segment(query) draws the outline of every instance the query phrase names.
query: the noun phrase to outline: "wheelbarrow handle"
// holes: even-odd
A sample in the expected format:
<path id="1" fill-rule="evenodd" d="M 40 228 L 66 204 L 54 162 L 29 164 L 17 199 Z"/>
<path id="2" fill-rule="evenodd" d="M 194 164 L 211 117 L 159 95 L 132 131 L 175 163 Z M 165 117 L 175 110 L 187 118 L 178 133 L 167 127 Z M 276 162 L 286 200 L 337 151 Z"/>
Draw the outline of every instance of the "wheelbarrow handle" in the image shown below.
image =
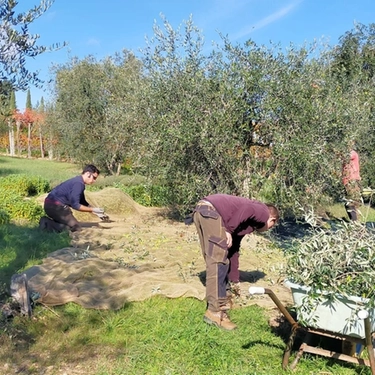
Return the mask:
<path id="1" fill-rule="evenodd" d="M 273 301 L 285 317 L 293 327 L 296 327 L 298 324 L 278 298 L 272 290 L 268 288 L 258 287 L 253 286 L 249 288 L 249 294 L 253 295 L 256 294 L 267 294 Z"/>
<path id="2" fill-rule="evenodd" d="M 249 289 L 249 293 L 250 295 L 261 294 L 265 294 L 265 288 L 261 287 L 251 286 Z"/>
<path id="3" fill-rule="evenodd" d="M 366 310 L 359 310 L 357 314 L 358 318 L 364 320 L 369 317 L 369 312 Z"/>

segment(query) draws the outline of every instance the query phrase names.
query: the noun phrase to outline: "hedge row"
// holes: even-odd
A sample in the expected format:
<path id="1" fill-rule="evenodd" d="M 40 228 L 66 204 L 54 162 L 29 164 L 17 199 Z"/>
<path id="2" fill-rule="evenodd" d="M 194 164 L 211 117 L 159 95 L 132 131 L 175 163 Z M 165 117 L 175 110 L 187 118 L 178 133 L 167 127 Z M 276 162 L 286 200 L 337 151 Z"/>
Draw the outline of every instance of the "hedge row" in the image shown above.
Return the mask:
<path id="1" fill-rule="evenodd" d="M 0 224 L 8 223 L 13 220 L 25 220 L 36 223 L 43 214 L 43 209 L 40 204 L 36 201 L 36 197 L 49 191 L 50 189 L 50 183 L 41 177 L 37 176 L 15 175 L 8 175 L 10 176 L 0 178 Z"/>

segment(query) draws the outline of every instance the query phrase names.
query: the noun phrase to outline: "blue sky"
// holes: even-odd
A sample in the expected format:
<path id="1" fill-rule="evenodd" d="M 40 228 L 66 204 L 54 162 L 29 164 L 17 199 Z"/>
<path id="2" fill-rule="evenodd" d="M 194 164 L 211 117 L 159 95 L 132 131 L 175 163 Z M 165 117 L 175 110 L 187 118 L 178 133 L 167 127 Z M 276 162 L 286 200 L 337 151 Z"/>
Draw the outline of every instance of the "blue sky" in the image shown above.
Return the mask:
<path id="1" fill-rule="evenodd" d="M 152 38 L 154 22 L 162 26 L 162 13 L 175 29 L 192 15 L 194 23 L 201 31 L 206 45 L 210 46 L 212 41 L 220 42 L 219 33 L 227 35 L 233 43 L 243 43 L 249 39 L 260 45 L 267 45 L 271 41 L 287 48 L 292 43 L 297 46 L 323 39 L 333 45 L 337 43 L 340 36 L 353 28 L 356 22 L 368 25 L 375 22 L 375 0 L 185 0 L 56 0 L 51 8 L 30 26 L 30 33 L 41 35 L 37 44 L 48 45 L 66 41 L 68 46 L 59 51 L 45 53 L 27 61 L 27 67 L 33 71 L 38 70 L 40 78 L 48 80 L 51 64 L 65 64 L 73 55 L 82 58 L 91 54 L 99 60 L 107 56 L 111 56 L 125 49 L 131 50 L 137 54 L 139 49 L 145 47 L 145 37 Z M 32 104 L 35 106 L 42 96 L 48 102 L 49 95 L 47 87 L 45 91 L 30 86 Z M 23 11 L 39 4 L 39 0 L 20 0 L 15 11 Z M 26 102 L 26 92 L 20 92 L 16 95 L 18 108 L 23 110 Z"/>

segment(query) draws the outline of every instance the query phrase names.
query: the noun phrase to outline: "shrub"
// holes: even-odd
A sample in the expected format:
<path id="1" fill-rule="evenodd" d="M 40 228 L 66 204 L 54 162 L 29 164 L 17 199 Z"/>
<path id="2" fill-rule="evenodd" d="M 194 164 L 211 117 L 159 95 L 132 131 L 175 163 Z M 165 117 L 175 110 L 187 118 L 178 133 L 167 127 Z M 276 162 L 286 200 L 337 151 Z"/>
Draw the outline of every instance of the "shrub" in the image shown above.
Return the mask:
<path id="1" fill-rule="evenodd" d="M 7 224 L 10 222 L 10 216 L 8 212 L 2 209 L 0 209 L 0 225 Z"/>
<path id="2" fill-rule="evenodd" d="M 43 209 L 41 205 L 32 198 L 24 196 L 27 194 L 38 191 L 45 188 L 45 186 L 42 180 L 36 179 L 32 183 L 28 184 L 28 180 L 23 178 L 17 179 L 9 179 L 5 178 L 0 180 L 0 223 L 4 222 L 8 222 L 11 220 L 27 220 L 33 222 L 38 221 L 43 214 Z M 20 182 L 19 186 L 13 183 L 18 180 Z M 7 180 L 2 185 L 3 180 Z"/>
<path id="3" fill-rule="evenodd" d="M 20 195 L 24 197 L 29 196 L 33 196 L 42 194 L 50 190 L 50 185 L 48 181 L 41 177 L 37 176 L 30 176 L 19 174 L 15 175 L 8 175 L 10 176 L 0 178 L 0 189 L 4 189 Z"/>
<path id="4" fill-rule="evenodd" d="M 110 175 L 112 176 L 107 176 L 101 177 L 97 180 L 95 184 L 85 187 L 89 190 L 100 190 L 106 187 L 115 187 L 120 188 L 124 186 L 134 186 L 139 185 L 145 183 L 147 179 L 145 177 L 138 175 L 122 175 L 118 176 Z"/>
<path id="5" fill-rule="evenodd" d="M 28 176 L 29 184 L 28 192 L 27 196 L 37 196 L 45 193 L 50 191 L 51 190 L 51 186 L 48 180 L 45 179 L 39 176 Z"/>
<path id="6" fill-rule="evenodd" d="M 42 206 L 33 200 L 24 199 L 20 199 L 12 205 L 9 211 L 10 217 L 14 220 L 24 219 L 33 222 L 37 222 L 44 213 Z"/>
<path id="7" fill-rule="evenodd" d="M 157 185 L 151 185 L 141 184 L 143 185 L 129 186 L 117 186 L 122 190 L 129 195 L 138 203 L 144 206 L 162 207 L 168 205 L 170 202 L 169 196 L 170 196 L 168 188 L 163 186 Z"/>

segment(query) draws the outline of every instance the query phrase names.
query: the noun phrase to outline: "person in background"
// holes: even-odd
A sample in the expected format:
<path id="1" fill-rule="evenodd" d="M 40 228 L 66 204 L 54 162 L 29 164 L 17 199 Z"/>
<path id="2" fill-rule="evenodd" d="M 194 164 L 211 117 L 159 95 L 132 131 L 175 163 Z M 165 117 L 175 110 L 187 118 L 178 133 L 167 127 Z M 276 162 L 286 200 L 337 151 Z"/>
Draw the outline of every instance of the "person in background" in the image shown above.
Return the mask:
<path id="1" fill-rule="evenodd" d="M 85 185 L 90 185 L 95 182 L 100 172 L 96 166 L 92 165 L 86 165 L 83 169 L 82 174 L 68 180 L 55 187 L 47 196 L 44 202 L 44 209 L 48 217 L 45 216 L 40 219 L 39 226 L 40 229 L 52 232 L 61 232 L 65 230 L 69 230 L 73 232 L 81 230 L 81 225 L 73 215 L 72 209 L 83 212 L 90 212 L 96 214 L 97 216 L 104 215 L 104 210 L 101 208 L 93 207 L 86 201 L 84 193 L 85 189 Z"/>
<path id="2" fill-rule="evenodd" d="M 361 195 L 361 184 L 359 156 L 355 149 L 354 142 L 352 148 L 350 152 L 349 159 L 344 160 L 342 171 L 342 181 L 345 188 L 346 195 L 346 199 L 345 208 L 347 213 L 350 220 L 355 221 L 358 219 L 358 208 L 360 205 L 362 200 Z"/>
<path id="3" fill-rule="evenodd" d="M 193 214 L 193 218 L 199 237 L 202 252 L 206 265 L 206 294 L 207 308 L 203 318 L 205 322 L 226 330 L 234 330 L 237 326 L 230 319 L 228 313 L 230 305 L 227 293 L 227 286 L 229 266 L 228 254 L 233 244 L 238 250 L 242 237 L 255 231 L 262 232 L 269 230 L 275 225 L 279 218 L 278 209 L 273 205 L 246 198 L 224 194 L 214 194 L 205 197 L 197 203 Z"/>

